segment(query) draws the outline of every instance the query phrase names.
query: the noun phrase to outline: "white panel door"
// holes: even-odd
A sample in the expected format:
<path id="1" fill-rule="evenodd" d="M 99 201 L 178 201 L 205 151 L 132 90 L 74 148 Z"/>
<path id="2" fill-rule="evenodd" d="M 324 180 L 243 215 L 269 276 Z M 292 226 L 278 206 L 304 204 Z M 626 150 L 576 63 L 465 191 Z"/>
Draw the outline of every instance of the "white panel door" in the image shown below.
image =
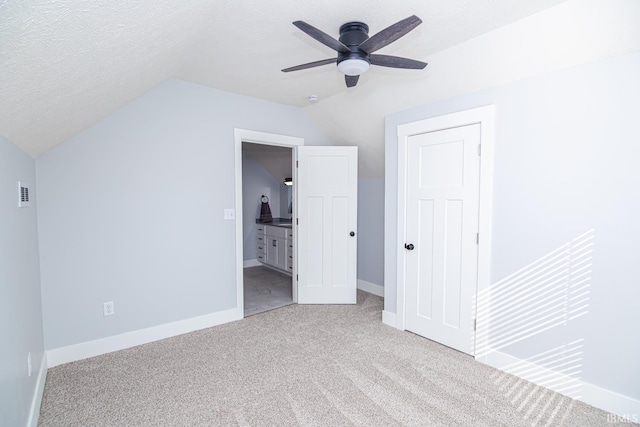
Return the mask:
<path id="1" fill-rule="evenodd" d="M 474 300 L 477 288 L 477 241 L 479 209 L 479 164 L 480 124 L 466 126 L 410 136 L 407 143 L 407 173 L 405 307 L 405 325 L 406 329 L 468 354 L 474 354 Z"/>
<path id="2" fill-rule="evenodd" d="M 298 303 L 307 304 L 356 304 L 357 212 L 357 147 L 302 146 L 297 148 L 297 182 L 295 186 L 297 191 L 298 223 L 297 265 Z"/>

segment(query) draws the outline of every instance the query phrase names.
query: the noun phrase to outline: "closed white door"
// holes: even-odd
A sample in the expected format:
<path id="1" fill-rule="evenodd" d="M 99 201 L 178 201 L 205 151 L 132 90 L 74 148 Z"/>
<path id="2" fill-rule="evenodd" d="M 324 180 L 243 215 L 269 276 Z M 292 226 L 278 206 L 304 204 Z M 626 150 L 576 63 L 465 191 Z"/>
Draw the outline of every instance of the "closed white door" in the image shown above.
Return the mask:
<path id="1" fill-rule="evenodd" d="M 297 182 L 295 186 L 297 193 L 297 267 L 298 303 L 307 304 L 356 304 L 357 214 L 357 147 L 302 146 L 297 148 Z"/>
<path id="2" fill-rule="evenodd" d="M 480 124 L 466 126 L 410 136 L 407 142 L 407 177 L 405 265 L 405 325 L 406 329 L 468 354 L 474 354 L 474 299 L 477 288 L 477 241 L 479 209 L 479 164 Z"/>

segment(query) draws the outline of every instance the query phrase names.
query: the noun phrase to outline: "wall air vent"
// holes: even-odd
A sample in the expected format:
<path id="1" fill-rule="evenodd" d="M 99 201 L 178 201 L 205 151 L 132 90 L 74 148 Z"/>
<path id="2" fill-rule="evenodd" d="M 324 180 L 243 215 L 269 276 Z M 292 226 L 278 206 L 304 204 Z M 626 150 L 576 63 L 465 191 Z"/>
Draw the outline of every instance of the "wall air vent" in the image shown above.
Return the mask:
<path id="1" fill-rule="evenodd" d="M 29 184 L 22 182 L 18 181 L 18 207 L 22 208 L 23 207 L 27 207 L 30 205 L 30 201 Z"/>

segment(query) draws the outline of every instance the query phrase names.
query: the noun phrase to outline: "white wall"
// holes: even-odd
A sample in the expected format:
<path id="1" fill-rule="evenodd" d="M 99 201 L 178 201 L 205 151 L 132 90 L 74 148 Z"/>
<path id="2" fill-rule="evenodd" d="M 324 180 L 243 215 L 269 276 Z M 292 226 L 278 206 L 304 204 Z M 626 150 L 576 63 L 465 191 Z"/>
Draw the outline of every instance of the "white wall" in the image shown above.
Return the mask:
<path id="1" fill-rule="evenodd" d="M 235 222 L 223 220 L 223 209 L 234 207 L 234 127 L 302 137 L 309 144 L 328 145 L 327 140 L 300 109 L 233 94 L 171 79 L 37 159 L 43 315 L 46 349 L 52 349 L 233 308 L 236 304 L 235 253 Z M 102 304 L 107 301 L 115 302 L 115 316 L 103 317 Z"/>
<path id="2" fill-rule="evenodd" d="M 256 260 L 256 221 L 260 216 L 261 202 L 260 200 L 262 195 L 266 195 L 269 199 L 269 204 L 273 218 L 277 218 L 281 217 L 281 187 L 285 186 L 266 170 L 258 161 L 251 157 L 245 155 L 243 158 L 243 169 L 242 173 L 243 195 L 243 260 Z"/>
<path id="3" fill-rule="evenodd" d="M 44 352 L 42 322 L 37 226 L 37 198 L 35 168 L 35 160 L 0 136 L 0 219 L 0 302 L 0 339 L 2 343 L 2 360 L 0 367 L 0 426 L 22 426 L 27 425 L 32 402 L 38 398 L 37 383 Z M 31 205 L 25 208 L 18 208 L 18 181 L 30 183 Z M 32 375 L 28 375 L 27 357 L 30 351 L 32 356 Z"/>
<path id="4" fill-rule="evenodd" d="M 640 350 L 638 306 L 640 299 L 637 266 L 640 255 L 640 169 L 637 165 L 640 157 L 640 130 L 638 126 L 640 90 L 640 51 L 601 61 L 420 107 L 388 116 L 386 123 L 385 242 L 385 311 L 396 312 L 396 251 L 401 245 L 396 236 L 397 170 L 396 125 L 490 104 L 496 105 L 496 136 L 493 213 L 493 245 L 491 257 L 491 281 L 493 285 L 585 232 L 593 229 L 595 244 L 590 281 L 588 313 L 568 326 L 556 328 L 504 349 L 505 353 L 525 359 L 556 344 L 578 339 L 584 340 L 581 363 L 583 381 L 640 400 L 640 366 L 636 357 Z"/>

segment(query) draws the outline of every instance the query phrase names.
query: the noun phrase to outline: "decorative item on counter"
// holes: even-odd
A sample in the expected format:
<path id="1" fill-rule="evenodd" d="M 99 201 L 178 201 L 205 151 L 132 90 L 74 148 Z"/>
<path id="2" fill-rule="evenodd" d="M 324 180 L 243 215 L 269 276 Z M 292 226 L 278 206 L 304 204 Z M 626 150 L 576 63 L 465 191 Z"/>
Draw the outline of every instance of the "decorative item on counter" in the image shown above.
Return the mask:
<path id="1" fill-rule="evenodd" d="M 261 199 L 260 222 L 261 223 L 270 223 L 274 220 L 273 219 L 271 211 L 269 204 L 269 199 L 266 195 L 262 195 Z"/>

